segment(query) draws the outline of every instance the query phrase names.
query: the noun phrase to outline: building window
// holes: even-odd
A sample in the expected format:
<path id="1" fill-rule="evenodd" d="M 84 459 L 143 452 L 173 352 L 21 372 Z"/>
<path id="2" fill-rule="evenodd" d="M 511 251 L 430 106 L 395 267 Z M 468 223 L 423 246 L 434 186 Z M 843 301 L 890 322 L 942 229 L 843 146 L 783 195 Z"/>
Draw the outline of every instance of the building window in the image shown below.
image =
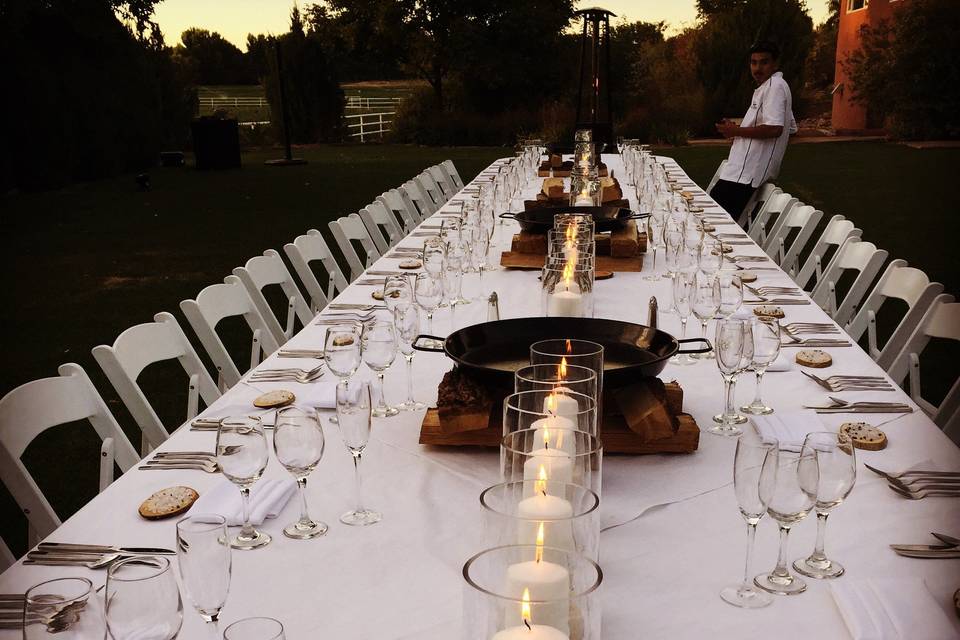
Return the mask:
<path id="1" fill-rule="evenodd" d="M 862 9 L 866 7 L 868 3 L 868 0 L 848 0 L 848 6 L 847 11 L 848 13 Z"/>

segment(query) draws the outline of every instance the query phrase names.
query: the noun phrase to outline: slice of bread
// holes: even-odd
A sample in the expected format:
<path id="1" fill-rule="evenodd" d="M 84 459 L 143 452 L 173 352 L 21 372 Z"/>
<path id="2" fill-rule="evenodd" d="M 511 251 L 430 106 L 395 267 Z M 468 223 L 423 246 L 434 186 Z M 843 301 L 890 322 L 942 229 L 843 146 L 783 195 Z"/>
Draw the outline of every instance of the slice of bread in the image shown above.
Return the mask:
<path id="1" fill-rule="evenodd" d="M 814 368 L 825 368 L 832 365 L 832 357 L 827 353 L 818 349 L 813 349 L 809 350 L 803 350 L 798 352 L 795 359 L 797 363 L 802 366 Z"/>
<path id="2" fill-rule="evenodd" d="M 840 433 L 849 436 L 855 448 L 866 450 L 875 451 L 884 449 L 887 445 L 888 439 L 883 431 L 867 423 L 861 422 L 849 422 L 841 424 Z"/>
<path id="3" fill-rule="evenodd" d="M 140 515 L 144 518 L 153 520 L 166 518 L 178 515 L 188 510 L 199 497 L 198 492 L 190 487 L 182 486 L 174 486 L 157 491 L 147 498 L 140 506 L 138 510 Z"/>

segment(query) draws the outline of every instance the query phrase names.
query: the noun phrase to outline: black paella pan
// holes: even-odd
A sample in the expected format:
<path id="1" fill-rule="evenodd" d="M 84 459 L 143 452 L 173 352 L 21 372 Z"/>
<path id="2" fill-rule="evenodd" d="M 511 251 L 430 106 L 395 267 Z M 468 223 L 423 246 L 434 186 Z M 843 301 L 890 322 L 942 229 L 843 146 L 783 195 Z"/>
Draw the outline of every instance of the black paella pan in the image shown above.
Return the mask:
<path id="1" fill-rule="evenodd" d="M 650 214 L 642 213 L 633 213 L 630 209 L 614 206 L 559 206 L 555 207 L 542 207 L 516 213 L 501 213 L 500 218 L 515 219 L 520 225 L 522 230 L 533 233 L 545 233 L 550 229 L 554 228 L 554 216 L 561 213 L 587 214 L 593 217 L 596 232 L 612 231 L 623 227 L 628 220 L 646 218 Z"/>

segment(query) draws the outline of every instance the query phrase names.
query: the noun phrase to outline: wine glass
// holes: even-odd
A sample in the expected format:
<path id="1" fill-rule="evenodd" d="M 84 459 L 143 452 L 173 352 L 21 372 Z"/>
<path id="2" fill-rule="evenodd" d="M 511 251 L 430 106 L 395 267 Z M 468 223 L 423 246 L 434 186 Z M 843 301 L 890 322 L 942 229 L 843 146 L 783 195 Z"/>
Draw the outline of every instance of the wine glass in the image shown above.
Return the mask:
<path id="1" fill-rule="evenodd" d="M 216 444 L 217 462 L 224 476 L 239 487 L 242 498 L 244 523 L 240 531 L 231 541 L 231 546 L 236 549 L 248 550 L 262 547 L 270 543 L 271 537 L 267 534 L 256 530 L 250 522 L 249 496 L 251 487 L 260 479 L 269 459 L 269 452 L 260 417 L 241 416 L 222 419 L 218 430 Z"/>
<path id="2" fill-rule="evenodd" d="M 819 474 L 819 481 L 816 494 L 815 509 L 818 521 L 816 545 L 811 555 L 804 559 L 798 559 L 792 564 L 795 570 L 805 576 L 816 578 L 834 578 L 844 574 L 844 567 L 834 560 L 829 559 L 824 553 L 824 540 L 828 515 L 851 493 L 856 480 L 856 457 L 851 438 L 847 434 L 828 432 L 814 432 L 807 435 L 804 444 L 815 452 Z"/>
<path id="3" fill-rule="evenodd" d="M 459 241 L 448 242 L 446 249 L 446 259 L 444 267 L 445 286 L 449 303 L 453 310 L 457 304 L 467 304 L 471 302 L 462 296 L 462 283 L 464 270 L 469 266 L 471 252 L 468 238 L 461 237 Z"/>
<path id="4" fill-rule="evenodd" d="M 371 409 L 372 403 L 369 383 L 353 380 L 337 386 L 337 407 L 338 423 L 344 443 L 352 455 L 355 468 L 356 488 L 356 508 L 341 515 L 340 521 L 350 526 L 364 526 L 373 524 L 382 520 L 382 514 L 362 507 L 361 457 L 367 446 L 370 434 L 372 417 Z"/>
<path id="5" fill-rule="evenodd" d="M 178 521 L 176 527 L 176 548 L 180 572 L 188 598 L 203 619 L 209 623 L 216 623 L 221 610 L 225 604 L 229 590 L 232 570 L 231 549 L 229 544 L 226 520 L 223 516 L 215 514 L 199 514 L 185 517 Z"/>
<path id="6" fill-rule="evenodd" d="M 397 307 L 394 311 L 394 322 L 398 338 L 398 347 L 407 364 L 407 400 L 397 406 L 398 409 L 406 411 L 416 411 L 424 409 L 426 405 L 415 400 L 413 396 L 413 359 L 416 351 L 412 346 L 419 332 L 419 310 L 414 304 Z"/>
<path id="7" fill-rule="evenodd" d="M 392 321 L 378 320 L 364 325 L 361 335 L 362 353 L 363 362 L 376 374 L 378 383 L 379 403 L 373 410 L 372 415 L 376 417 L 390 417 L 399 414 L 398 408 L 388 406 L 385 400 L 384 379 L 384 373 L 395 359 L 397 348 L 396 332 Z"/>
<path id="8" fill-rule="evenodd" d="M 665 223 L 663 232 L 665 249 L 665 260 L 667 271 L 666 275 L 671 278 L 679 271 L 680 263 L 680 254 L 684 243 L 682 226 L 668 218 Z"/>
<path id="9" fill-rule="evenodd" d="M 393 311 L 397 306 L 411 303 L 413 299 L 413 290 L 406 275 L 392 275 L 385 278 L 383 290 L 382 291 L 384 304 L 388 310 Z"/>
<path id="10" fill-rule="evenodd" d="M 721 300 L 718 312 L 722 318 L 729 318 L 739 310 L 742 304 L 743 296 L 742 288 L 740 278 L 733 274 L 720 271 L 717 276 L 720 283 Z"/>
<path id="11" fill-rule="evenodd" d="M 652 263 L 650 273 L 643 278 L 649 281 L 657 281 L 661 279 L 661 275 L 656 272 L 656 258 L 658 248 L 664 247 L 663 240 L 663 218 L 655 213 L 652 213 L 647 219 L 647 234 L 648 244 L 652 252 Z"/>
<path id="12" fill-rule="evenodd" d="M 680 272 L 673 278 L 673 296 L 674 306 L 681 320 L 681 340 L 685 338 L 687 323 L 692 310 L 692 301 L 694 290 L 694 279 L 692 275 L 686 273 Z M 670 358 L 670 363 L 681 365 L 690 365 L 696 362 L 687 354 L 679 353 Z"/>
<path id="13" fill-rule="evenodd" d="M 756 318 L 753 325 L 753 351 L 752 364 L 756 377 L 756 387 L 755 396 L 751 403 L 740 408 L 744 412 L 754 415 L 764 415 L 773 413 L 773 409 L 765 404 L 761 397 L 761 388 L 762 378 L 766 370 L 779 356 L 781 346 L 780 327 L 779 322 L 772 318 Z"/>
<path id="14" fill-rule="evenodd" d="M 293 539 L 309 539 L 324 535 L 329 528 L 325 523 L 312 520 L 308 513 L 306 494 L 307 478 L 320 462 L 324 452 L 325 442 L 322 428 L 316 414 L 293 407 L 278 409 L 273 439 L 275 452 L 278 462 L 292 474 L 296 481 L 301 502 L 301 513 L 298 521 L 287 526 L 283 531 L 284 535 Z"/>
<path id="15" fill-rule="evenodd" d="M 183 618 L 182 602 L 176 580 L 168 558 L 161 556 L 148 556 L 141 555 L 122 559 L 110 565 L 107 572 L 105 595 L 105 618 L 110 637 L 114 640 L 171 640 L 177 637 L 181 627 Z"/>
<path id="16" fill-rule="evenodd" d="M 693 314 L 700 320 L 703 338 L 707 339 L 707 324 L 716 314 L 719 308 L 720 300 L 720 284 L 716 278 L 702 272 L 695 274 L 692 308 Z M 713 350 L 702 354 L 695 354 L 693 358 L 710 359 L 715 358 Z"/>
<path id="17" fill-rule="evenodd" d="M 442 300 L 444 292 L 442 276 L 442 272 L 436 275 L 430 272 L 422 272 L 417 274 L 414 286 L 414 294 L 417 305 L 425 311 L 427 315 L 427 333 L 433 334 L 433 315 Z"/>
<path id="18" fill-rule="evenodd" d="M 14 611 L 10 622 L 15 623 L 23 622 L 22 640 L 48 640 L 54 632 L 57 638 L 64 640 L 82 640 L 92 638 L 104 638 L 105 626 L 102 608 L 103 602 L 98 596 L 89 579 L 78 578 L 60 578 L 44 581 L 29 588 L 24 595 L 23 603 L 22 618 Z"/>
<path id="19" fill-rule="evenodd" d="M 754 578 L 754 584 L 761 589 L 777 595 L 793 595 L 805 592 L 807 585 L 803 580 L 790 574 L 787 569 L 786 562 L 788 538 L 791 528 L 807 515 L 817 499 L 819 476 L 817 454 L 813 447 L 805 442 L 799 452 L 780 449 L 775 486 L 768 502 L 768 514 L 778 522 L 780 533 L 780 543 L 777 564 L 772 573 L 759 575 Z"/>
<path id="20" fill-rule="evenodd" d="M 733 400 L 737 374 L 741 369 L 746 339 L 752 339 L 752 332 L 748 332 L 749 322 L 735 319 L 722 319 L 717 322 L 714 346 L 717 364 L 723 378 L 725 390 L 725 412 L 712 417 L 717 424 L 707 429 L 710 433 L 727 436 L 739 436 L 742 432 L 736 425 L 746 422 L 746 418 L 735 412 Z"/>
<path id="21" fill-rule="evenodd" d="M 329 327 L 326 332 L 324 343 L 324 360 L 329 370 L 337 376 L 340 385 L 350 378 L 359 368 L 361 361 L 361 345 L 358 327 L 354 324 L 343 324 Z M 332 415 L 329 422 L 336 423 L 337 417 Z"/>
<path id="22" fill-rule="evenodd" d="M 239 620 L 226 627 L 223 637 L 224 640 L 285 640 L 283 624 L 274 619 L 267 617 L 253 617 Z"/>
<path id="23" fill-rule="evenodd" d="M 773 601 L 768 593 L 756 589 L 750 581 L 752 553 L 757 525 L 767 510 L 770 497 L 773 493 L 778 469 L 778 444 L 776 440 L 764 442 L 754 435 L 744 434 L 737 442 L 734 460 L 734 490 L 740 511 L 747 524 L 748 539 L 743 582 L 739 584 L 725 587 L 720 593 L 722 599 L 732 605 L 745 608 L 757 608 L 769 605 Z"/>
<path id="24" fill-rule="evenodd" d="M 426 239 L 424 243 L 422 260 L 424 272 L 438 276 L 442 273 L 445 256 L 445 251 L 446 241 L 445 237 L 438 237 L 434 236 Z M 447 229 L 447 222 L 445 219 L 442 224 L 443 229 Z"/>
<path id="25" fill-rule="evenodd" d="M 699 251 L 698 258 L 698 266 L 700 271 L 713 277 L 719 272 L 722 266 L 722 259 L 721 244 L 713 238 L 705 237 Z"/>

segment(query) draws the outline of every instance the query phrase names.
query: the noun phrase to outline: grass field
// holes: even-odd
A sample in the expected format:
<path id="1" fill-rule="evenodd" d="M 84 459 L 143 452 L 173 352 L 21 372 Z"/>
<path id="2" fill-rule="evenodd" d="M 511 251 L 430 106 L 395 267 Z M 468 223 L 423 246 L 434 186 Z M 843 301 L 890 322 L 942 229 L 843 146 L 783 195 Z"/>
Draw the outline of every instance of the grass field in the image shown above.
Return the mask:
<path id="1" fill-rule="evenodd" d="M 430 164 L 451 157 L 466 181 L 494 159 L 511 152 L 497 148 L 423 148 L 408 146 L 331 146 L 298 149 L 296 155 L 309 159 L 307 166 L 264 167 L 263 160 L 281 156 L 279 151 L 246 153 L 242 170 L 201 173 L 190 168 L 151 170 L 152 191 L 138 192 L 132 176 L 75 185 L 58 191 L 4 197 L 0 227 L 8 242 L 1 259 L 13 312 L 7 314 L 2 348 L 8 364 L 0 374 L 0 395 L 29 380 L 54 375 L 62 362 L 76 362 L 85 367 L 136 444 L 140 437 L 89 354 L 94 345 L 112 342 L 120 332 L 165 310 L 180 316 L 178 304 L 266 248 L 278 248 L 313 226 L 325 231 L 328 220 L 359 209 L 383 191 L 404 182 Z M 792 145 L 778 183 L 802 200 L 822 208 L 828 216 L 839 212 L 856 221 L 868 239 L 946 283 L 948 292 L 958 292 L 957 261 L 953 254 L 957 231 L 952 190 L 960 149 L 916 150 L 897 145 L 874 143 Z M 55 508 L 65 519 L 95 494 L 97 441 L 91 430 L 81 433 L 69 425 L 52 429 L 26 451 L 27 466 L 38 473 L 40 487 L 56 497 Z M 176 376 L 178 389 L 153 396 L 167 425 L 178 424 L 185 404 L 186 377 L 175 368 L 158 365 L 143 372 L 147 390 L 169 388 L 169 376 Z M 700 184 L 706 184 L 726 150 L 716 146 L 668 149 Z M 21 550 L 25 528 L 11 499 L 0 488 L 0 536 Z M 53 456 L 69 457 L 71 464 L 52 464 Z"/>

